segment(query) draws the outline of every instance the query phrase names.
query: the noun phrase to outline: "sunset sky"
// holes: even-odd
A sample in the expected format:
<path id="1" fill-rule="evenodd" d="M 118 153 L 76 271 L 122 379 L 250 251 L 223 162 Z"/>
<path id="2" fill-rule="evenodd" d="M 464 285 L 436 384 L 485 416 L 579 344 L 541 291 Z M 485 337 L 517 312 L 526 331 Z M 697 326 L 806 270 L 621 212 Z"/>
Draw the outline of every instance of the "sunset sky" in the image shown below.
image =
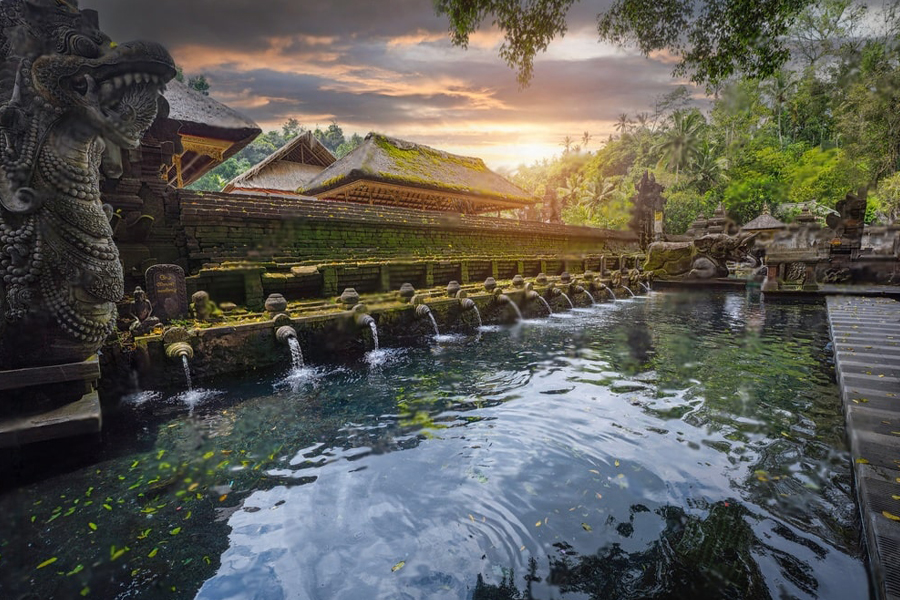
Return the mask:
<path id="1" fill-rule="evenodd" d="M 264 130 L 277 128 L 291 116 L 310 129 L 336 120 L 346 135 L 376 131 L 454 152 L 483 158 L 493 168 L 509 168 L 560 153 L 566 134 L 578 140 L 586 130 L 595 138 L 587 149 L 596 148 L 611 132 L 619 114 L 649 111 L 655 98 L 684 83 L 671 79 L 672 61 L 663 56 L 650 59 L 597 42 L 595 15 L 608 4 L 603 0 L 575 5 L 570 13 L 569 32 L 537 60 L 532 85 L 520 91 L 513 72 L 498 56 L 501 34 L 488 28 L 473 36 L 468 51 L 450 45 L 447 19 L 436 15 L 430 0 L 227 0 L 81 0 L 81 7 L 99 10 L 102 29 L 115 40 L 150 39 L 164 43 L 187 75 L 205 74 L 211 85 L 211 96 L 255 119 Z"/>

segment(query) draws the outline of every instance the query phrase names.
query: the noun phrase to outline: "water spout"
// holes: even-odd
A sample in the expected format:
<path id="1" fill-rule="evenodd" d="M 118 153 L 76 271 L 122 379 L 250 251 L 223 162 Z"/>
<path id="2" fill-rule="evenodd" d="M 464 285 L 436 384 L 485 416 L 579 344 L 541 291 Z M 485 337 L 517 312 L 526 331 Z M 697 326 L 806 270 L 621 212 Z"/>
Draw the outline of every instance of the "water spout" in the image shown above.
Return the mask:
<path id="1" fill-rule="evenodd" d="M 497 295 L 497 301 L 503 304 L 507 304 L 512 307 L 515 312 L 517 317 L 516 322 L 523 320 L 523 316 L 518 306 L 508 296 L 504 294 Z"/>
<path id="2" fill-rule="evenodd" d="M 585 294 L 587 295 L 591 302 L 592 306 L 596 305 L 596 302 L 590 290 L 582 288 L 581 291 Z"/>
<path id="3" fill-rule="evenodd" d="M 646 284 L 643 282 L 639 282 L 639 283 L 647 293 L 650 293 L 652 291 L 650 287 Z"/>
<path id="4" fill-rule="evenodd" d="M 600 287 L 608 292 L 612 298 L 612 300 L 614 303 L 617 299 L 612 289 L 605 284 L 601 283 L 600 282 Z"/>
<path id="5" fill-rule="evenodd" d="M 531 301 L 536 300 L 541 302 L 546 309 L 548 313 L 548 315 L 552 315 L 553 313 L 552 309 L 547 301 L 540 294 L 530 289 L 526 293 L 526 298 Z"/>
<path id="6" fill-rule="evenodd" d="M 560 290 L 560 294 L 564 297 L 569 304 L 570 308 L 574 309 L 575 307 L 569 296 Z"/>
<path id="7" fill-rule="evenodd" d="M 475 312 L 478 324 L 478 328 L 481 328 L 483 325 L 480 313 L 477 306 L 474 301 L 468 298 L 459 298 L 461 308 L 463 311 L 467 311 L 474 310 Z"/>
<path id="8" fill-rule="evenodd" d="M 304 368 L 304 360 L 297 336 L 296 330 L 292 327 L 288 325 L 283 325 L 276 330 L 276 337 L 279 342 L 286 343 L 289 347 L 291 355 L 293 369 L 298 370 Z"/>
<path id="9" fill-rule="evenodd" d="M 429 307 L 425 304 L 421 304 L 416 307 L 416 316 L 423 319 L 426 315 L 430 319 L 436 336 L 440 335 L 439 329 L 433 314 Z"/>
<path id="10" fill-rule="evenodd" d="M 633 299 L 635 296 L 635 295 L 630 288 L 624 285 L 621 286 L 630 294 L 630 295 Z"/>
<path id="11" fill-rule="evenodd" d="M 175 360 L 180 360 L 182 364 L 188 391 L 192 391 L 192 384 L 189 361 L 194 357 L 194 352 L 192 346 L 185 341 L 179 341 L 168 344 L 165 348 L 165 353 L 168 358 Z"/>

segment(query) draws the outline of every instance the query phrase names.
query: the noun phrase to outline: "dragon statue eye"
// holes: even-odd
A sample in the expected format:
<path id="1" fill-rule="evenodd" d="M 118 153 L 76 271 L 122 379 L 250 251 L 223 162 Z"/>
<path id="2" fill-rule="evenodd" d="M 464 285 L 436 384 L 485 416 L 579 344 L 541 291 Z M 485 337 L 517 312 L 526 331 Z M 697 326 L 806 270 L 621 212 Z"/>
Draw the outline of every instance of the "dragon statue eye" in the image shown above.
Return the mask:
<path id="1" fill-rule="evenodd" d="M 75 55 L 90 58 L 97 58 L 100 54 L 100 49 L 95 41 L 85 35 L 78 33 L 68 33 L 64 38 L 62 51 L 67 54 Z"/>

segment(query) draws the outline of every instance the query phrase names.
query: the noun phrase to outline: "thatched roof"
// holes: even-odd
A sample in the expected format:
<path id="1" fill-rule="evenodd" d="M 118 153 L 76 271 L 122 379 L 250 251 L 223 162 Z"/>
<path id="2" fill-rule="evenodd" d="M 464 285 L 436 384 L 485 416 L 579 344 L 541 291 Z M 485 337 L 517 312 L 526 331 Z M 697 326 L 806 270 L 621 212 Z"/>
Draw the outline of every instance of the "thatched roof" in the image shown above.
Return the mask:
<path id="1" fill-rule="evenodd" d="M 309 130 L 296 136 L 270 155 L 226 184 L 222 192 L 245 191 L 275 193 L 295 195 L 298 189 L 305 186 L 324 169 L 336 161 L 334 155 L 322 144 L 314 136 Z"/>
<path id="2" fill-rule="evenodd" d="M 742 226 L 741 230 L 748 231 L 757 231 L 779 229 L 785 228 L 786 224 L 777 219 L 770 214 L 768 204 L 764 205 L 763 213 L 754 219 Z"/>
<path id="3" fill-rule="evenodd" d="M 190 88 L 182 82 L 173 80 L 167 84 L 164 96 L 169 106 L 169 113 L 165 120 L 172 124 L 170 129 L 177 129 L 179 145 L 185 150 L 180 159 L 180 166 L 178 170 L 182 185 L 187 185 L 242 149 L 260 134 L 261 130 L 255 122 L 227 106 Z M 170 178 L 174 181 L 176 175 L 172 174 Z"/>
<path id="4" fill-rule="evenodd" d="M 526 192 L 487 168 L 481 159 L 455 155 L 425 146 L 370 132 L 359 147 L 321 172 L 299 192 L 318 198 L 425 209 L 477 213 L 527 206 L 537 200 Z"/>

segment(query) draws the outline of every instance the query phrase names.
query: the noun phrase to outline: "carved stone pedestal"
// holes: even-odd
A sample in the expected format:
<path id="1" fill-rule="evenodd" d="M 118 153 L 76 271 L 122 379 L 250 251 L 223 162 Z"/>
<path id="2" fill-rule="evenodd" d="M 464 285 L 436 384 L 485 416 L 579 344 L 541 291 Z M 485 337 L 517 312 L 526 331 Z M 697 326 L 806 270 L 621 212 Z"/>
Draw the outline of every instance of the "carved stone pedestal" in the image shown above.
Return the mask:
<path id="1" fill-rule="evenodd" d="M 102 423 L 100 400 L 95 387 L 100 375 L 98 358 L 94 356 L 83 362 L 51 366 L 0 371 L 0 447 L 14 447 L 31 443 L 100 432 Z"/>

